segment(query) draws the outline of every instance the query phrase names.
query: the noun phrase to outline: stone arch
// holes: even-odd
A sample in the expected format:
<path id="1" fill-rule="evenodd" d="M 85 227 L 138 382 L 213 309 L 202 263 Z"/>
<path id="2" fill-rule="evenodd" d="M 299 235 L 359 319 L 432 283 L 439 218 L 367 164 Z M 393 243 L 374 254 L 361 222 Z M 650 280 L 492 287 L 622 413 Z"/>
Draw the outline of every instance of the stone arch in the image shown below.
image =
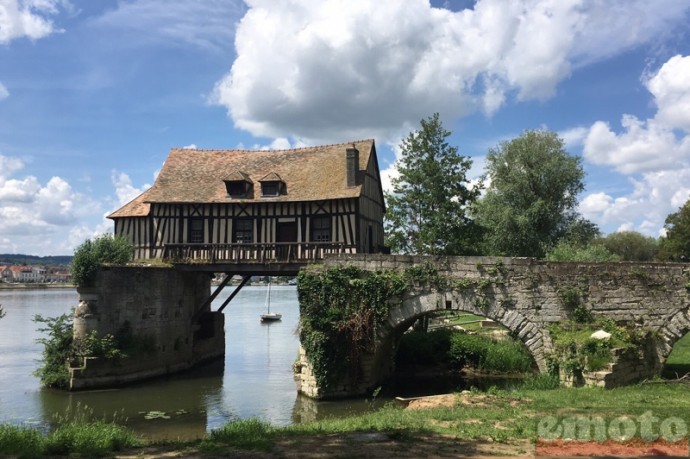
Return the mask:
<path id="1" fill-rule="evenodd" d="M 369 356 L 365 369 L 371 388 L 392 373 L 395 347 L 403 333 L 419 318 L 434 311 L 449 309 L 459 311 L 464 311 L 489 318 L 504 326 L 524 343 L 541 372 L 547 372 L 545 349 L 550 348 L 548 338 L 539 326 L 527 318 L 517 310 L 508 308 L 495 301 L 484 310 L 477 308 L 473 303 L 459 300 L 466 292 L 449 291 L 445 292 L 427 292 L 405 298 L 401 304 L 392 308 L 384 325 L 378 330 L 374 352 Z"/>
<path id="2" fill-rule="evenodd" d="M 663 366 L 673 349 L 674 344 L 683 337 L 690 331 L 690 307 L 686 307 L 671 316 L 658 330 L 660 339 L 657 348 L 657 353 L 659 361 L 659 365 Z"/>

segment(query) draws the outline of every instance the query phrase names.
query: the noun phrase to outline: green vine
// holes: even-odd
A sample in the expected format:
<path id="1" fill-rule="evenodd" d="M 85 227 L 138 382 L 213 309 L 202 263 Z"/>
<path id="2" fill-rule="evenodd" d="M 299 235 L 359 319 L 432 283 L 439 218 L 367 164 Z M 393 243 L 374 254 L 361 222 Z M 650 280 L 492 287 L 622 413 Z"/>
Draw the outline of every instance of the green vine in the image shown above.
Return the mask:
<path id="1" fill-rule="evenodd" d="M 388 315 L 390 309 L 408 290 L 412 275 L 431 276 L 430 272 L 410 273 L 409 270 L 402 274 L 389 271 L 378 273 L 369 272 L 351 266 L 334 268 L 318 272 L 302 271 L 298 277 L 297 288 L 300 307 L 300 339 L 320 387 L 329 388 L 346 376 L 351 383 L 356 383 L 360 377 L 361 357 L 373 342 L 377 328 L 381 326 Z"/>

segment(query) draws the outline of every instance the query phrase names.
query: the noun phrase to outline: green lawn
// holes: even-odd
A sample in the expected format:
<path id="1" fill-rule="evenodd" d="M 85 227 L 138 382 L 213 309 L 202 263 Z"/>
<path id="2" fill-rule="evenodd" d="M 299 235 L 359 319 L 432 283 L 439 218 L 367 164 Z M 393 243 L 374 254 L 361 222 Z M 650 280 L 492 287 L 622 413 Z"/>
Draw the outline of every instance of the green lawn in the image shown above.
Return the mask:
<path id="1" fill-rule="evenodd" d="M 673 349 L 666 362 L 666 365 L 664 369 L 664 377 L 681 377 L 690 372 L 690 332 L 674 344 Z"/>

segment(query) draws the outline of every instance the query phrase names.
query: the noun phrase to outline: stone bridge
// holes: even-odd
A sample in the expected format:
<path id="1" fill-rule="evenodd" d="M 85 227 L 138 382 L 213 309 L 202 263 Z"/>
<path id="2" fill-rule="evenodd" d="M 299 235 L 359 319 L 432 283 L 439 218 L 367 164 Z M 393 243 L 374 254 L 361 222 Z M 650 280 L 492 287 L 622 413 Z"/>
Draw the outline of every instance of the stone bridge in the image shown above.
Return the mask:
<path id="1" fill-rule="evenodd" d="M 447 281 L 447 287 L 441 289 L 428 285 L 417 285 L 408 293 L 400 304 L 392 308 L 383 326 L 378 329 L 375 343 L 362 359 L 361 378 L 355 385 L 346 381 L 327 389 L 318 386 L 305 351 L 301 349 L 295 377 L 300 392 L 315 398 L 329 398 L 364 394 L 376 387 L 391 373 L 396 350 L 401 336 L 417 319 L 437 310 L 465 311 L 490 318 L 504 326 L 524 343 L 542 372 L 547 370 L 547 356 L 554 350 L 547 326 L 573 317 L 573 305 L 563 300 L 568 292 L 576 292 L 580 306 L 585 308 L 595 317 L 609 317 L 619 324 L 638 327 L 649 332 L 653 344 L 609 365 L 608 370 L 585 375 L 586 383 L 607 387 L 623 384 L 653 376 L 659 373 L 675 342 L 690 330 L 690 265 L 678 263 L 603 263 L 549 262 L 526 258 L 391 256 L 382 255 L 345 255 L 326 259 L 324 267 L 355 266 L 368 271 L 381 272 L 387 270 L 401 272 L 410 267 L 431 264 Z"/>

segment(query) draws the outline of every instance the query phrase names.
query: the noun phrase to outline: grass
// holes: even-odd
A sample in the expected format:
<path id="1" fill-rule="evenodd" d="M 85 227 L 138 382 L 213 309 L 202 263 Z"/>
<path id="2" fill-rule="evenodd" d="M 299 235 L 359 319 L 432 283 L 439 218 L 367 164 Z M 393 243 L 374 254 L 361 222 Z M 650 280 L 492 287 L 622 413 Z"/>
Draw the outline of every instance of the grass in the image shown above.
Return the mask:
<path id="1" fill-rule="evenodd" d="M 658 430 L 660 423 L 672 416 L 679 418 L 690 426 L 690 399 L 687 395 L 688 387 L 683 384 L 644 384 L 606 390 L 598 388 L 559 388 L 548 390 L 550 382 L 537 378 L 516 391 L 490 390 L 484 393 L 475 391 L 468 395 L 458 396 L 458 403 L 450 407 L 439 407 L 423 410 L 406 410 L 396 404 L 390 404 L 375 412 L 342 418 L 335 418 L 284 427 L 276 427 L 257 419 L 236 420 L 212 432 L 200 442 L 172 442 L 165 447 L 176 450 L 197 451 L 211 456 L 232 455 L 232 449 L 245 449 L 261 452 L 271 452 L 277 443 L 294 445 L 297 449 L 301 443 L 328 435 L 338 435 L 360 432 L 385 432 L 390 438 L 407 443 L 433 435 L 454 441 L 469 440 L 504 442 L 536 439 L 538 423 L 548 416 L 563 420 L 579 416 L 600 417 L 608 421 L 624 416 L 634 422 L 641 416 L 650 414 L 658 419 L 652 427 Z M 66 424 L 46 436 L 34 430 L 0 424 L 0 456 L 41 457 L 52 454 L 86 457 L 110 455 L 120 449 L 146 445 L 125 430 L 111 424 L 98 422 L 89 424 Z"/>
<path id="2" fill-rule="evenodd" d="M 668 377 L 681 377 L 690 372 L 690 333 L 689 333 L 675 343 L 671 353 L 667 359 L 663 374 Z"/>

